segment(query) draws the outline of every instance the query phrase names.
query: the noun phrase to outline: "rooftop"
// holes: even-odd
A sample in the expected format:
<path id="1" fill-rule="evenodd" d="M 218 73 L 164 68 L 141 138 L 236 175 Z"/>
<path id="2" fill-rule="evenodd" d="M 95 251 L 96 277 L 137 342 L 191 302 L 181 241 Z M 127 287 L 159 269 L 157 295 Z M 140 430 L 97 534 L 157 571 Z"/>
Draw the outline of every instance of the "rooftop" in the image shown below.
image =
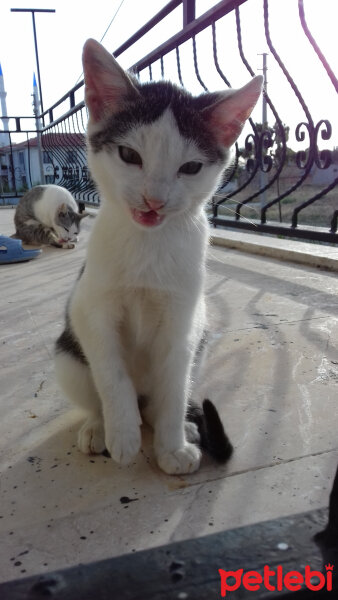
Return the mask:
<path id="1" fill-rule="evenodd" d="M 168 476 L 159 470 L 154 459 L 149 430 L 144 430 L 142 451 L 130 467 L 120 467 L 104 456 L 85 457 L 76 449 L 76 434 L 82 415 L 68 405 L 56 383 L 53 370 L 53 344 L 63 325 L 64 306 L 85 254 L 86 244 L 93 220 L 85 219 L 81 240 L 74 251 L 45 248 L 42 256 L 30 262 L 1 266 L 1 409 L 0 434 L 2 444 L 0 506 L 1 555 L 0 580 L 4 581 L 152 547 L 168 542 L 197 537 L 235 527 L 327 506 L 338 457 L 337 431 L 338 339 L 337 273 L 215 245 L 209 249 L 207 293 L 210 331 L 209 357 L 201 386 L 204 394 L 216 403 L 235 448 L 233 458 L 223 467 L 204 458 L 199 472 L 188 476 Z M 13 208 L 0 209 L 0 231 L 8 236 L 13 233 Z"/>
<path id="2" fill-rule="evenodd" d="M 85 145 L 85 139 L 83 134 L 77 133 L 67 133 L 57 134 L 53 132 L 47 136 L 47 141 L 46 146 L 52 143 L 53 147 L 65 147 L 66 149 L 83 148 Z M 12 151 L 22 150 L 29 147 L 38 147 L 38 137 L 34 137 L 24 141 L 10 145 L 0 147 L 0 152 L 4 153 Z"/>

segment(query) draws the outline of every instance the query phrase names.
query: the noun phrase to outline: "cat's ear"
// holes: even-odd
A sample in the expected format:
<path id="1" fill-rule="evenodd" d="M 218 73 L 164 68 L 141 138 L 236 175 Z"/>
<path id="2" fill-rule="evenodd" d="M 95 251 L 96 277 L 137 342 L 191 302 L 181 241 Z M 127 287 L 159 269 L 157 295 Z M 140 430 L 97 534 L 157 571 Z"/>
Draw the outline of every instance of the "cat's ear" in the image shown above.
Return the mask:
<path id="1" fill-rule="evenodd" d="M 124 97 L 139 94 L 128 75 L 119 65 L 115 59 L 103 46 L 93 39 L 89 39 L 85 44 L 83 50 L 83 64 L 85 84 L 85 100 L 90 115 L 94 122 L 98 122 L 103 118 L 119 109 L 123 103 Z"/>
<path id="2" fill-rule="evenodd" d="M 85 210 L 81 213 L 77 213 L 77 215 L 79 219 L 80 220 L 81 220 L 86 217 L 90 216 L 94 216 L 93 215 Z"/>
<path id="3" fill-rule="evenodd" d="M 240 89 L 226 92 L 222 100 L 222 98 L 212 105 L 204 109 L 203 111 L 210 127 L 217 139 L 219 143 L 226 147 L 230 147 L 236 140 L 240 134 L 246 121 L 250 115 L 262 91 L 263 77 L 260 75 L 253 78 L 250 82 Z"/>
<path id="4" fill-rule="evenodd" d="M 57 210 L 58 214 L 66 214 L 68 209 L 68 207 L 66 203 L 62 203 L 62 204 L 58 206 Z"/>

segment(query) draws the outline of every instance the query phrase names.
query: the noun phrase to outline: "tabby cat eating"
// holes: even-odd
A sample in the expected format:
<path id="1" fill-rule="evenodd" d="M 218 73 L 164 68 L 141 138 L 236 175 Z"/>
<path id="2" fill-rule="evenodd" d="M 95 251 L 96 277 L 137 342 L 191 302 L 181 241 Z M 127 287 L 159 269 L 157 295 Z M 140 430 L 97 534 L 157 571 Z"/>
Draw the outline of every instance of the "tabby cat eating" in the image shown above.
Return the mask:
<path id="1" fill-rule="evenodd" d="M 77 204 L 71 193 L 65 188 L 51 184 L 46 185 L 38 185 L 29 190 L 20 200 L 16 208 L 14 219 L 16 230 L 16 237 L 28 244 L 37 245 L 44 244 L 66 249 L 70 249 L 74 248 L 80 228 L 80 224 L 83 217 L 87 216 L 87 213 L 79 214 Z"/>

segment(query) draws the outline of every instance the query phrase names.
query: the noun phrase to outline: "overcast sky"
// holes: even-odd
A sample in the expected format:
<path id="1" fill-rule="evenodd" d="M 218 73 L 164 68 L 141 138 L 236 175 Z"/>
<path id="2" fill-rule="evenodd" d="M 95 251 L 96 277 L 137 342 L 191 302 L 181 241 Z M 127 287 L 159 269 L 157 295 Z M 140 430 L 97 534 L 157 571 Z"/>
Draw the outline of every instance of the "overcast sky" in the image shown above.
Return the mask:
<path id="1" fill-rule="evenodd" d="M 0 0 L 0 57 L 7 93 L 8 115 L 32 115 L 31 99 L 33 74 L 36 70 L 31 15 L 27 13 L 11 13 L 9 8 L 55 8 L 55 14 L 36 14 L 36 22 L 44 105 L 45 110 L 78 82 L 82 72 L 81 57 L 83 43 L 90 36 L 100 41 L 104 34 L 103 44 L 111 52 L 116 48 L 167 3 L 166 0 L 120 0 L 97 0 L 86 3 L 76 0 L 47 0 L 37 3 L 26 0 Z M 302 93 L 316 123 L 321 117 L 330 119 L 333 126 L 333 137 L 322 145 L 330 147 L 338 144 L 338 122 L 337 99 L 334 89 L 302 31 L 299 24 L 297 0 L 270 0 L 270 29 L 273 42 Z M 305 115 L 265 43 L 262 14 L 262 0 L 248 0 L 241 8 L 244 51 L 254 71 L 258 73 L 261 66 L 260 52 L 268 52 L 268 89 L 282 119 L 294 129 L 297 123 L 305 119 Z M 338 0 L 303 0 L 309 27 L 334 70 L 338 73 L 337 29 L 338 15 Z M 238 55 L 234 13 L 217 24 L 219 62 L 234 88 L 244 84 L 251 78 Z M 166 21 L 136 47 L 118 59 L 127 68 L 182 27 L 182 10 L 180 6 Z M 202 78 L 210 89 L 222 89 L 224 85 L 213 67 L 211 37 L 209 31 L 197 36 L 198 62 Z M 195 93 L 203 92 L 194 74 L 191 50 L 190 46 L 182 49 L 182 72 L 185 85 Z M 177 78 L 173 56 L 165 60 L 167 78 Z M 212 0 L 197 0 L 197 14 L 201 14 L 216 2 Z M 254 120 L 261 121 L 261 106 L 254 113 Z M 274 117 L 268 112 L 269 123 L 273 125 Z M 106 29 L 117 11 L 116 16 L 105 35 Z M 301 146 L 292 143 L 296 150 Z"/>

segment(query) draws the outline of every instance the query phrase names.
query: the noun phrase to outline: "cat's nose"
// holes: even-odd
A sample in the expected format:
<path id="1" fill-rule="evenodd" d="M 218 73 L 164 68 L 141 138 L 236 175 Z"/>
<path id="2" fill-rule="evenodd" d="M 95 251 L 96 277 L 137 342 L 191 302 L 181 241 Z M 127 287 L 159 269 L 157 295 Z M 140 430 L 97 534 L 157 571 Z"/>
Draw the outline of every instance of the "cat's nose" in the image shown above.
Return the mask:
<path id="1" fill-rule="evenodd" d="M 164 202 L 160 200 L 152 198 L 148 198 L 144 197 L 144 201 L 147 206 L 148 207 L 152 210 L 156 211 L 163 207 L 164 206 Z"/>

